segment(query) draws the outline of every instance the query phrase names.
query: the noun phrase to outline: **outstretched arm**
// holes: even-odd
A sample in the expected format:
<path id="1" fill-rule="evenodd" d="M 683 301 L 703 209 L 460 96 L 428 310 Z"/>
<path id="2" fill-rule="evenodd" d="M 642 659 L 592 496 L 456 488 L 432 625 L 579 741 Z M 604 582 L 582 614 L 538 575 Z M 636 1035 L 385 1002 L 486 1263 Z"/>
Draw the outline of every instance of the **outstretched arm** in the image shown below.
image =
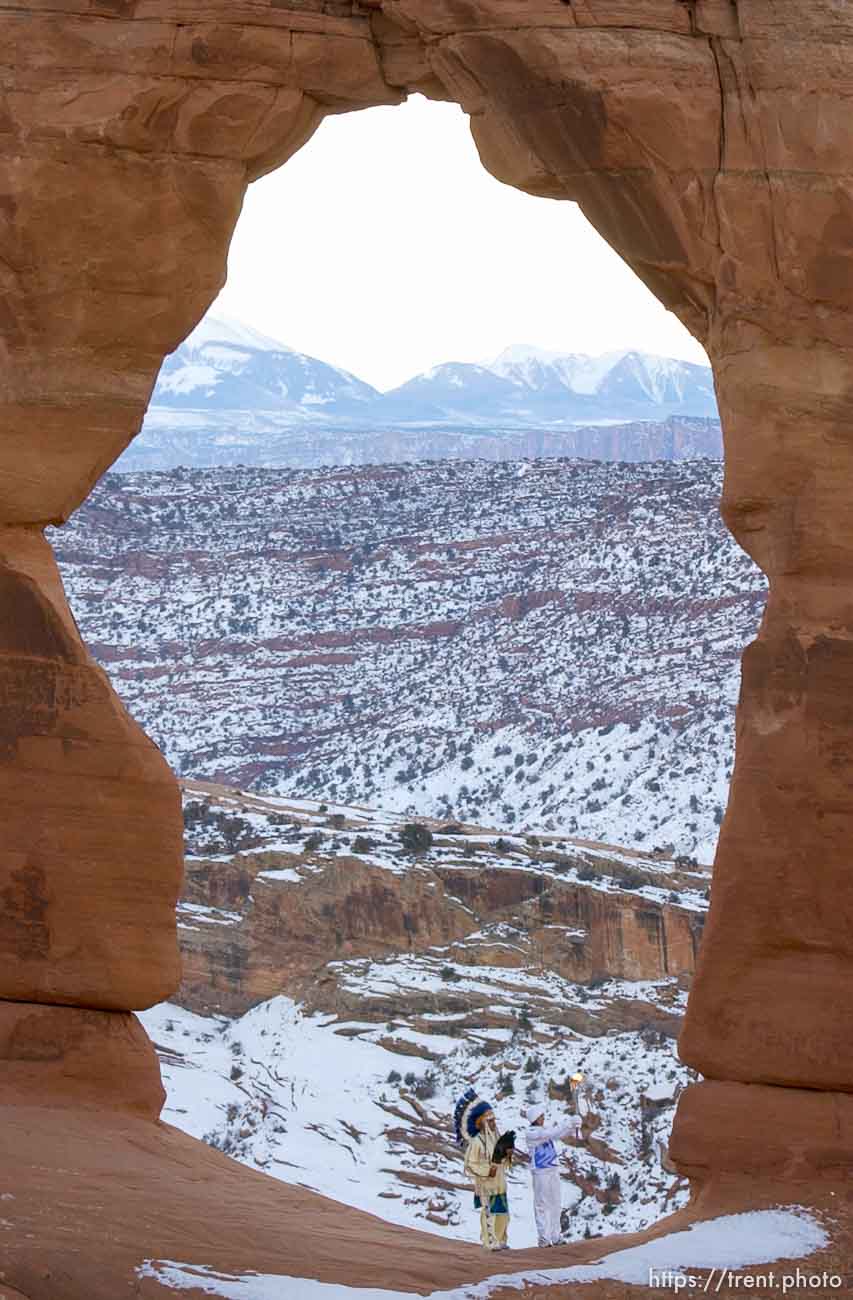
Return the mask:
<path id="1" fill-rule="evenodd" d="M 563 1140 L 570 1136 L 577 1136 L 580 1130 L 581 1124 L 580 1118 L 576 1116 L 570 1116 L 557 1124 L 548 1127 L 542 1126 L 528 1131 L 527 1138 L 528 1146 L 535 1146 L 542 1142 Z"/>

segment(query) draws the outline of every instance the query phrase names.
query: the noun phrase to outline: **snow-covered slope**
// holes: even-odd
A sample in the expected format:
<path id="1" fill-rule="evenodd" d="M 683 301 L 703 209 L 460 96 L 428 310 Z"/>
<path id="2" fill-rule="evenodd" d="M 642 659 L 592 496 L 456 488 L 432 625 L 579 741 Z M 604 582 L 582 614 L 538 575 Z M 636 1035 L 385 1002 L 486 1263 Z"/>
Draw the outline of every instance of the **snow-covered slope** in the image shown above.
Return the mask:
<path id="1" fill-rule="evenodd" d="M 299 471 L 235 469 L 108 477 L 54 539 L 71 603 L 84 635 L 129 706 L 182 773 L 285 793 L 353 801 L 512 828 L 544 828 L 646 848 L 668 844 L 709 861 L 727 796 L 740 653 L 757 628 L 766 592 L 762 576 L 728 536 L 717 513 L 722 467 L 710 462 L 632 465 L 540 460 L 517 464 L 474 462 Z"/>
<path id="2" fill-rule="evenodd" d="M 142 1014 L 159 1050 L 168 1096 L 164 1118 L 250 1165 L 398 1223 L 457 1238 L 475 1240 L 478 1226 L 450 1123 L 454 1101 L 471 1084 L 494 1103 L 503 1128 L 523 1129 L 521 1110 L 535 1092 L 547 1092 L 555 1118 L 574 1105 L 567 1077 L 579 1070 L 586 1076 L 582 1137 L 560 1149 L 568 1239 L 643 1227 L 687 1198 L 665 1155 L 676 1096 L 691 1077 L 673 1050 L 685 999 L 687 969 L 652 979 L 609 978 L 619 964 L 612 942 L 630 931 L 642 948 L 642 933 L 653 921 L 703 923 L 709 873 L 606 846 L 500 837 L 471 827 L 434 826 L 415 852 L 399 819 L 366 808 L 247 796 L 241 792 L 191 783 L 186 792 L 187 874 L 177 917 L 186 977 L 174 1003 Z M 511 1177 L 514 1247 L 534 1244 L 528 1171 L 520 1166 Z M 609 953 L 595 978 L 572 979 L 570 949 L 579 942 Z M 418 911 L 395 928 L 389 898 Z M 318 933 L 311 963 L 304 963 L 306 919 Z M 557 923 L 566 907 L 588 923 L 585 931 Z M 228 987 L 239 995 L 231 1019 L 219 1013 Z M 416 901 L 431 896 L 431 918 Z M 627 920 L 635 906 L 646 926 Z M 614 909 L 610 928 L 605 901 Z"/>
<path id="3" fill-rule="evenodd" d="M 152 399 L 153 407 L 210 411 L 276 411 L 311 418 L 320 410 L 333 417 L 353 415 L 379 397 L 376 390 L 348 373 L 291 349 L 237 322 L 208 316 L 163 364 Z"/>
<path id="4" fill-rule="evenodd" d="M 561 1160 L 566 1239 L 639 1229 L 686 1202 L 688 1189 L 661 1165 L 677 1097 L 691 1076 L 675 1055 L 673 1040 L 632 1032 L 588 1039 L 531 1021 L 529 1029 L 454 1033 L 454 1015 L 434 1017 L 434 1032 L 411 1034 L 407 1052 L 405 1026 L 398 1025 L 397 1051 L 391 1048 L 385 1026 L 307 1013 L 290 999 L 278 996 L 234 1020 L 198 1016 L 170 1003 L 140 1014 L 159 1051 L 168 1101 L 162 1118 L 251 1166 L 396 1223 L 464 1240 L 478 1240 L 478 1223 L 452 1134 L 453 1101 L 472 1083 L 495 1103 L 502 1127 L 523 1131 L 522 1111 L 530 1084 L 562 1083 L 579 1068 L 588 1075 L 594 1094 L 590 1104 L 598 1114 L 596 1154 L 576 1142 L 564 1147 Z M 528 1173 L 520 1166 L 509 1178 L 513 1213 L 510 1243 L 518 1249 L 536 1244 Z M 565 1102 L 550 1105 L 555 1119 L 567 1113 Z M 572 995 L 569 986 L 555 990 L 555 997 Z M 455 988 L 464 993 L 464 973 Z"/>

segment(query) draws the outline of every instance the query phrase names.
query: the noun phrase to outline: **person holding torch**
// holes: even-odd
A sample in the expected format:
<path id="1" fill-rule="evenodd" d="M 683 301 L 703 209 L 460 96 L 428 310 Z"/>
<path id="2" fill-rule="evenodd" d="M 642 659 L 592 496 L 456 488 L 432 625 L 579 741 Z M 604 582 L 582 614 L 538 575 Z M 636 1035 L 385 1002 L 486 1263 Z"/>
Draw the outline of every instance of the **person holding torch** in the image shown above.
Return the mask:
<path id="1" fill-rule="evenodd" d="M 545 1094 L 539 1096 L 527 1106 L 525 1113 L 528 1125 L 525 1137 L 529 1155 L 533 1188 L 534 1214 L 539 1247 L 559 1245 L 561 1238 L 562 1191 L 557 1160 L 556 1142 L 580 1135 L 582 1119 L 580 1112 L 580 1098 L 583 1074 L 572 1075 L 571 1084 L 579 1114 L 565 1116 L 559 1123 L 545 1126 Z"/>

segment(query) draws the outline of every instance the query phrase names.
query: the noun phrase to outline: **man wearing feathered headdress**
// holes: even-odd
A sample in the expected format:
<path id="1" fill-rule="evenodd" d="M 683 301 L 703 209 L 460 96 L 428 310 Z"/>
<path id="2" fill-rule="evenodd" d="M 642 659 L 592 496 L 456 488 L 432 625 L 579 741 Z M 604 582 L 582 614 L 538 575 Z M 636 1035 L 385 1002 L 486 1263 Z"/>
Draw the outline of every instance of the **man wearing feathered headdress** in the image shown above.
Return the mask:
<path id="1" fill-rule="evenodd" d="M 506 1172 L 512 1155 L 494 1151 L 498 1140 L 497 1124 L 491 1105 L 477 1096 L 473 1089 L 468 1089 L 456 1106 L 454 1119 L 457 1143 L 465 1148 L 464 1168 L 475 1184 L 474 1206 L 480 1210 L 481 1239 L 484 1248 L 490 1250 L 508 1250 L 507 1236 L 509 1219 Z"/>

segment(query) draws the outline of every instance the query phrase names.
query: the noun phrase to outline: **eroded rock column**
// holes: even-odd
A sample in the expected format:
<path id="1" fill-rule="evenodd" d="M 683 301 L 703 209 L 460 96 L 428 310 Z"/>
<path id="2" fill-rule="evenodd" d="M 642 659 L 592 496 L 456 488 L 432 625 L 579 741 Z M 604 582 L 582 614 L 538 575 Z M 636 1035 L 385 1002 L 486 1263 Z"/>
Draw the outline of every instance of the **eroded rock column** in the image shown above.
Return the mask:
<path id="1" fill-rule="evenodd" d="M 716 373 L 727 439 L 723 513 L 737 539 L 769 575 L 770 593 L 758 639 L 744 652 L 734 775 L 715 865 L 711 910 L 680 1048 L 683 1058 L 709 1079 L 684 1100 L 675 1126 L 672 1153 L 700 1184 L 750 1170 L 795 1179 L 840 1176 L 853 1159 L 853 1044 L 851 1040 L 853 948 L 853 398 L 853 353 L 815 341 L 798 346 L 762 336 L 751 324 L 736 331 L 749 346 L 721 360 Z"/>
<path id="2" fill-rule="evenodd" d="M 744 653 L 734 778 L 715 868 L 712 911 L 683 1047 L 692 1064 L 711 1077 L 798 1087 L 853 1090 L 853 1042 L 851 1038 L 853 947 L 853 356 L 815 343 L 798 349 L 755 339 L 753 347 L 722 362 L 717 372 L 727 440 L 723 511 L 734 535 L 770 577 L 770 593 L 759 637 Z"/>
<path id="3" fill-rule="evenodd" d="M 86 652 L 66 603 L 50 547 L 38 528 L 6 526 L 0 529 L 0 800 L 3 824 L 0 845 L 0 1103 L 115 1107 L 157 1116 L 163 1099 L 154 1049 L 128 1009 L 146 1007 L 169 995 L 180 977 L 173 911 L 182 876 L 182 844 L 179 791 L 162 755 L 127 714 L 105 676 Z"/>
<path id="4" fill-rule="evenodd" d="M 66 602 L 50 548 L 37 529 L 0 529 L 0 597 L 5 615 L 0 626 L 0 796 L 4 821 L 0 864 L 3 907 L 0 918 L 0 995 L 18 1000 L 123 1009 L 147 1006 L 167 996 L 180 977 L 173 914 L 181 879 L 182 849 L 178 792 L 174 778 L 159 751 L 127 714 L 102 671 L 84 649 Z"/>
<path id="5" fill-rule="evenodd" d="M 724 429 L 726 460 L 723 514 L 735 537 L 768 575 L 770 592 L 759 637 L 744 653 L 734 775 L 716 860 L 711 910 L 681 1044 L 682 1056 L 709 1080 L 683 1098 L 673 1134 L 672 1153 L 707 1191 L 739 1173 L 805 1181 L 839 1175 L 853 1158 L 853 1047 L 849 1034 L 853 1002 L 853 511 L 853 173 L 846 98 L 853 64 L 853 27 L 848 10 L 820 5 L 806 14 L 791 4 L 741 0 L 736 8 L 737 31 L 715 42 L 723 110 L 721 171 L 713 189 L 720 248 L 708 335 Z"/>

